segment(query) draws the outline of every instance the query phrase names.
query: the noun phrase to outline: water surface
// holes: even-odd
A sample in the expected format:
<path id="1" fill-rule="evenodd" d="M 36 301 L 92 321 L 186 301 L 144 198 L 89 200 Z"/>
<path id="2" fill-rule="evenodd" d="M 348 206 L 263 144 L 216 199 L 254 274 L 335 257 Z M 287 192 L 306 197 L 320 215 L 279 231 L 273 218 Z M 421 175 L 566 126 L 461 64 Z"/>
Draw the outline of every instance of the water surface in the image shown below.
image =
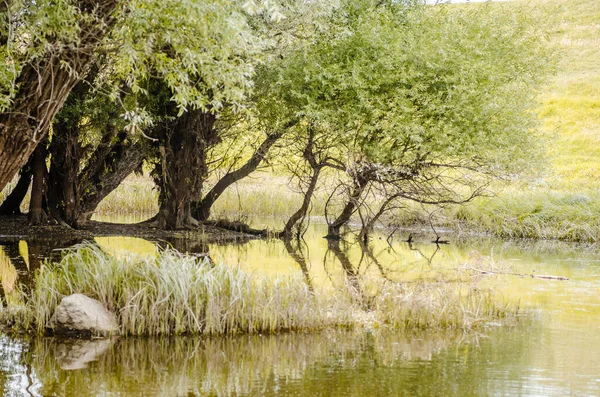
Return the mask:
<path id="1" fill-rule="evenodd" d="M 430 242 L 432 236 L 418 236 L 413 244 L 402 242 L 404 235 L 385 241 L 389 233 L 376 234 L 367 246 L 352 241 L 333 243 L 324 240 L 324 226 L 313 225 L 304 242 L 287 246 L 277 240 L 255 240 L 239 245 L 205 245 L 200 242 L 181 242 L 177 248 L 194 252 L 207 251 L 213 260 L 268 275 L 296 273 L 318 288 L 344 288 L 349 278 L 383 277 L 395 281 L 421 277 L 438 278 L 453 267 L 489 268 L 491 264 L 503 272 L 522 274 L 546 274 L 568 277 L 568 282 L 510 275 L 480 277 L 482 286 L 492 286 L 508 298 L 519 301 L 528 315 L 514 325 L 488 324 L 476 333 L 421 333 L 402 335 L 386 332 L 329 332 L 318 334 L 255 335 L 230 338 L 127 338 L 99 341 L 72 341 L 49 338 L 18 339 L 0 335 L 0 391 L 5 395 L 81 396 L 86 395 L 159 396 L 395 396 L 432 395 L 455 396 L 587 396 L 600 395 L 600 256 L 594 248 L 554 243 L 506 242 L 482 239 L 455 241 L 438 247 Z M 52 251 L 32 241 L 0 246 L 0 277 L 3 300 L 10 300 L 14 288 L 27 288 L 32 270 L 44 266 L 41 259 Z M 97 245 L 116 255 L 141 254 L 154 256 L 158 248 L 169 244 L 132 238 L 96 238 Z"/>

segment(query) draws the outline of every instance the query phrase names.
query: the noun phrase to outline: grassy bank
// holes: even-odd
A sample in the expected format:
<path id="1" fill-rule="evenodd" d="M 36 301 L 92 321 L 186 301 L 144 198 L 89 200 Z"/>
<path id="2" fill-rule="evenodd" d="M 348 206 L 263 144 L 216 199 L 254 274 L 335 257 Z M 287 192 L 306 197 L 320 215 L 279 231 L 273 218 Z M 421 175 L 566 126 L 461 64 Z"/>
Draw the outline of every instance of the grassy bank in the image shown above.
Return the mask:
<path id="1" fill-rule="evenodd" d="M 357 295 L 356 284 L 332 291 L 311 290 L 300 277 L 267 277 L 225 265 L 213 266 L 195 257 L 182 255 L 174 251 L 165 251 L 156 256 L 116 258 L 93 245 L 84 245 L 67 252 L 59 263 L 49 264 L 37 275 L 30 299 L 19 299 L 2 309 L 2 319 L 16 329 L 43 332 L 62 297 L 73 293 L 82 293 L 99 300 L 117 315 L 122 333 L 129 335 L 198 334 L 215 335 L 249 333 L 273 333 L 292 330 L 308 331 L 342 327 L 347 328 L 361 327 L 403 329 L 470 329 L 488 321 L 515 314 L 519 307 L 505 302 L 488 289 L 475 287 L 466 274 L 461 275 L 465 282 L 432 282 L 390 283 L 383 280 L 360 280 L 362 293 Z"/>
<path id="2" fill-rule="evenodd" d="M 451 210 L 445 213 L 447 223 L 461 222 L 468 227 L 484 230 L 503 237 L 551 238 L 564 240 L 594 242 L 600 238 L 600 40 L 600 8 L 595 0 L 539 0 L 538 4 L 545 6 L 549 17 L 555 22 L 551 40 L 560 48 L 561 58 L 554 76 L 539 94 L 540 105 L 539 116 L 541 121 L 540 130 L 548 139 L 547 157 L 549 162 L 544 165 L 541 176 L 534 180 L 519 180 L 500 191 L 497 197 L 490 199 L 481 199 L 464 208 Z"/>

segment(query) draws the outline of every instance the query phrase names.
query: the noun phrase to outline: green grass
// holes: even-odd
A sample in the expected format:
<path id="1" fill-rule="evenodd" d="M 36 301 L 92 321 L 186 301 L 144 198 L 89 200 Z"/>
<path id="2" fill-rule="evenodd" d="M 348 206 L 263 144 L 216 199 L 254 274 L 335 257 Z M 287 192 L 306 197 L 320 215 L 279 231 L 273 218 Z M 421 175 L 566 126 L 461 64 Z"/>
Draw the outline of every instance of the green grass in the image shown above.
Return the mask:
<path id="1" fill-rule="evenodd" d="M 323 290 L 311 291 L 300 276 L 269 277 L 243 271 L 239 268 L 222 265 L 212 266 L 205 261 L 170 250 L 165 251 L 156 256 L 117 258 L 92 245 L 82 245 L 66 252 L 60 263 L 48 264 L 37 275 L 31 298 L 1 309 L 0 318 L 15 329 L 43 332 L 62 297 L 74 293 L 82 293 L 99 300 L 110 310 L 117 314 L 121 332 L 127 335 L 166 335 L 193 334 L 216 335 L 250 333 L 272 333 L 294 330 L 314 331 L 330 328 L 349 328 L 358 327 L 403 329 L 470 329 L 484 322 L 515 314 L 519 308 L 505 302 L 488 288 L 478 288 L 470 281 L 467 273 L 462 274 L 463 282 L 431 282 L 391 283 L 381 279 L 361 280 L 364 291 L 369 291 L 369 295 L 357 297 L 355 289 L 349 286 L 332 292 Z"/>
<path id="2" fill-rule="evenodd" d="M 136 214 L 147 217 L 152 216 L 158 212 L 158 192 L 151 177 L 133 174 L 127 178 L 97 206 L 95 215 L 100 216 L 130 214 Z"/>
<path id="3" fill-rule="evenodd" d="M 600 8 L 595 0 L 538 0 L 535 4 L 544 5 L 554 25 L 551 38 L 561 52 L 557 72 L 541 90 L 539 94 L 540 133 L 547 138 L 547 163 L 543 165 L 542 174 L 535 179 L 522 179 L 509 184 L 499 191 L 496 197 L 479 199 L 470 205 L 445 211 L 439 222 L 449 226 L 459 224 L 463 227 L 493 234 L 502 237 L 519 237 L 594 242 L 600 238 Z"/>

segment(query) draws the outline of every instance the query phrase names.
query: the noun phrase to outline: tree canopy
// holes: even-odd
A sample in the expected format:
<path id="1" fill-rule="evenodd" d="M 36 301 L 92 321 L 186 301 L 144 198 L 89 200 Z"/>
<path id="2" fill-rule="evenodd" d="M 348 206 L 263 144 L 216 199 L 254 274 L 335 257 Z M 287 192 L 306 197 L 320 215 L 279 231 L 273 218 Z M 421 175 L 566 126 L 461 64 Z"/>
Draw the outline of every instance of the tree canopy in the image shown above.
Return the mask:
<path id="1" fill-rule="evenodd" d="M 90 171 L 89 164 L 103 164 L 89 155 L 90 147 L 103 147 L 102 153 L 139 153 L 135 156 L 111 157 L 110 164 L 123 164 L 122 175 L 126 175 L 144 158 L 153 161 L 166 227 L 196 226 L 193 216 L 206 218 L 214 201 L 226 187 L 255 170 L 279 139 L 284 141 L 281 159 L 306 164 L 312 173 L 311 192 L 317 185 L 320 168 L 333 168 L 344 194 L 331 192 L 344 208 L 331 225 L 344 224 L 368 194 L 375 195 L 386 205 L 397 199 L 427 203 L 464 202 L 481 193 L 491 178 L 519 172 L 537 156 L 538 141 L 532 131 L 535 121 L 535 88 L 549 68 L 553 55 L 545 41 L 542 28 L 529 9 L 492 4 L 431 6 L 415 0 L 392 1 L 344 0 L 337 2 L 211 1 L 63 1 L 5 1 L 0 8 L 0 122 L 0 189 L 30 160 L 34 148 L 48 146 L 56 166 Z M 247 136 L 267 136 L 239 169 L 226 172 L 228 179 L 217 182 L 208 194 L 205 185 L 212 164 L 239 164 L 239 160 L 212 161 L 215 145 L 236 146 L 237 136 L 222 133 L 229 126 L 224 115 L 235 115 L 236 131 L 246 131 Z M 89 182 L 73 183 L 77 186 L 109 186 L 104 175 L 75 173 Z M 71 161 L 58 161 L 60 139 L 72 146 Z M 94 146 L 90 146 L 83 127 L 92 125 L 96 132 Z M 53 119 L 56 131 L 49 146 L 44 140 Z M 56 117 L 66 100 L 69 105 Z M 68 172 L 53 170 L 57 176 Z M 136 145 L 139 139 L 149 145 Z"/>

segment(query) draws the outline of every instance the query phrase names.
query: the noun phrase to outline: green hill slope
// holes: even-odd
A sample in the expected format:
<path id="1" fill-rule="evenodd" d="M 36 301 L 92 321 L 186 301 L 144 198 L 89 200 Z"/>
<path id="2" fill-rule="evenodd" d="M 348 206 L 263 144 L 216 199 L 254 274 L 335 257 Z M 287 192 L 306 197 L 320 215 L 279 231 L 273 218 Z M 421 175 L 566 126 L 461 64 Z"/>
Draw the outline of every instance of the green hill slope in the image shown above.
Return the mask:
<path id="1" fill-rule="evenodd" d="M 540 93 L 541 132 L 548 137 L 548 163 L 539 178 L 513 184 L 503 189 L 497 197 L 480 200 L 472 205 L 448 213 L 448 220 L 462 220 L 468 225 L 505 237 L 551 238 L 581 241 L 597 241 L 600 236 L 600 5 L 597 0 L 540 0 L 536 3 L 546 8 L 553 23 L 552 40 L 561 49 L 561 56 L 556 73 Z"/>

